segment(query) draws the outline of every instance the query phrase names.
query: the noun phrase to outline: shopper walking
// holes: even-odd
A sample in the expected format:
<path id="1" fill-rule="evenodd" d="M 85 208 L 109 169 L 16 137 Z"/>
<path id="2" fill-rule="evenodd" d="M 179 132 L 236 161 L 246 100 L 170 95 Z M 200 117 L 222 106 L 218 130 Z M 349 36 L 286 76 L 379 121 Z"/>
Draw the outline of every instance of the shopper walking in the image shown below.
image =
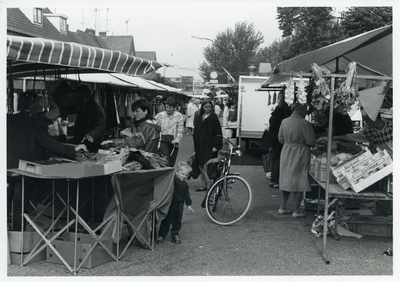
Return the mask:
<path id="1" fill-rule="evenodd" d="M 214 108 L 211 101 L 205 98 L 202 103 L 199 112 L 195 117 L 194 124 L 194 131 L 193 135 L 195 155 L 198 164 L 201 172 L 202 188 L 195 190 L 198 191 L 205 191 L 209 188 L 210 182 L 206 170 L 206 164 L 208 160 L 212 158 L 216 158 L 218 154 L 218 150 L 222 149 L 222 131 L 218 116 L 213 112 Z"/>
<path id="2" fill-rule="evenodd" d="M 187 135 L 192 134 L 193 134 L 194 122 L 194 116 L 196 111 L 198 111 L 198 108 L 196 104 L 196 99 L 194 98 L 192 98 L 188 104 L 187 111 L 187 119 L 186 123 L 187 131 Z"/>
<path id="3" fill-rule="evenodd" d="M 305 118 L 307 111 L 307 105 L 302 105 L 295 103 L 292 105 L 293 113 L 290 117 L 283 120 L 280 127 L 278 135 L 279 140 L 283 145 L 281 154 L 279 188 L 282 192 L 281 203 L 277 214 L 288 214 L 292 212 L 287 209 L 287 201 L 292 191 L 294 198 L 294 204 L 292 217 L 296 218 L 305 217 L 305 214 L 300 211 L 300 207 L 303 195 L 303 192 L 311 191 L 308 176 L 308 171 L 311 156 L 310 149 L 316 143 L 314 131 L 310 123 Z"/>

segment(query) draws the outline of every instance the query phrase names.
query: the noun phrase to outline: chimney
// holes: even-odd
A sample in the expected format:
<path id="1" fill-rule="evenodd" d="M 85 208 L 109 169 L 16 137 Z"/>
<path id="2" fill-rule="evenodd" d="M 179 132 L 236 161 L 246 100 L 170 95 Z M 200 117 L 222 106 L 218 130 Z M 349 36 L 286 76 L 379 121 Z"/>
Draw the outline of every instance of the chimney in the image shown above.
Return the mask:
<path id="1" fill-rule="evenodd" d="M 251 76 L 255 76 L 255 73 L 257 68 L 257 64 L 256 63 L 252 63 L 252 62 L 248 64 L 249 74 Z"/>
<path id="2" fill-rule="evenodd" d="M 107 32 L 105 31 L 101 31 L 103 32 L 99 32 L 99 36 L 103 38 L 107 38 Z"/>
<path id="3" fill-rule="evenodd" d="M 85 31 L 86 34 L 87 32 L 90 36 L 95 37 L 95 31 L 96 30 L 92 29 L 87 28 Z"/>

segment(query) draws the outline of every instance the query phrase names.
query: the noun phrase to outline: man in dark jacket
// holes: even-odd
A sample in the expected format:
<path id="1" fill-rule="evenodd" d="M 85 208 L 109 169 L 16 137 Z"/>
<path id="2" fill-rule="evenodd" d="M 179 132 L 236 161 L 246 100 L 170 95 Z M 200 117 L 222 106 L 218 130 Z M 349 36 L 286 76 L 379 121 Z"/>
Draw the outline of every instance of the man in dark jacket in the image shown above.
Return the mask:
<path id="1" fill-rule="evenodd" d="M 75 152 L 81 150 L 86 151 L 86 145 L 81 145 L 73 146 L 60 143 L 48 134 L 48 126 L 45 121 L 42 111 L 43 107 L 34 107 L 42 97 L 33 98 L 33 92 L 25 92 L 19 95 L 18 103 L 20 112 L 12 115 L 7 115 L 7 169 L 18 168 L 19 164 L 19 160 L 34 161 L 44 160 L 48 158 L 47 154 L 49 153 L 56 156 L 71 159 L 75 159 Z M 17 177 L 8 176 L 8 206 L 9 210 L 14 197 L 14 218 L 20 220 L 21 196 L 21 179 Z M 31 178 L 26 178 L 26 194 L 28 199 L 37 181 Z"/>
<path id="2" fill-rule="evenodd" d="M 74 91 L 65 80 L 59 84 L 53 94 L 53 98 L 57 105 L 67 114 L 77 114 L 74 129 L 74 136 L 70 143 L 77 144 L 85 144 L 90 152 L 95 152 L 99 149 L 104 138 L 106 121 L 105 120 L 105 114 L 103 108 L 95 101 L 93 93 L 90 87 L 86 84 L 80 84 Z"/>
<path id="3" fill-rule="evenodd" d="M 89 86 L 85 84 L 80 84 L 75 90 L 80 100 L 77 105 L 77 114 L 75 122 L 74 135 L 72 143 L 77 144 L 81 143 L 85 144 L 90 152 L 95 152 L 99 149 L 104 138 L 105 130 L 105 114 L 103 108 L 95 101 L 93 93 Z"/>

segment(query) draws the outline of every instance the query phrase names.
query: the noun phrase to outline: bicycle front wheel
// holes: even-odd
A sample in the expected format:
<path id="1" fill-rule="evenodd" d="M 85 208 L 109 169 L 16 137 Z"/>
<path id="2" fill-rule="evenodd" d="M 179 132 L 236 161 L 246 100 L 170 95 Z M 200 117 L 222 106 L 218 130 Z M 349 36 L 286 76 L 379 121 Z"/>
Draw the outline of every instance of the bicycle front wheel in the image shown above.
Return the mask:
<path id="1" fill-rule="evenodd" d="M 244 217 L 248 211 L 250 207 L 252 199 L 252 194 L 251 187 L 245 179 L 236 175 L 228 175 L 228 176 L 217 179 L 215 183 L 210 188 L 206 197 L 206 210 L 208 215 L 212 221 L 220 225 L 230 225 L 238 221 Z"/>

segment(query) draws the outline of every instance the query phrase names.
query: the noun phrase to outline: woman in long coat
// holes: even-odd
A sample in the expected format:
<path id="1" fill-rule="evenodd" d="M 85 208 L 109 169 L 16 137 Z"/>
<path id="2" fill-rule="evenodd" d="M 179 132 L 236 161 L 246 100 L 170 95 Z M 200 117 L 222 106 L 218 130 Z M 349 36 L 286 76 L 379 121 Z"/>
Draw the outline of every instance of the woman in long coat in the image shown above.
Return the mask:
<path id="1" fill-rule="evenodd" d="M 211 101 L 206 99 L 202 102 L 199 113 L 195 115 L 194 124 L 194 131 L 193 135 L 195 155 L 198 164 L 201 172 L 202 184 L 202 188 L 195 191 L 205 191 L 209 188 L 210 182 L 205 169 L 205 166 L 208 160 L 212 158 L 216 158 L 218 154 L 218 150 L 222 149 L 222 131 L 218 116 L 214 112 L 214 108 Z"/>
<path id="2" fill-rule="evenodd" d="M 277 214 L 288 214 L 292 212 L 286 208 L 286 204 L 291 191 L 294 195 L 294 208 L 292 216 L 295 218 L 304 217 L 305 213 L 301 213 L 300 209 L 303 193 L 311 190 L 308 178 L 308 169 L 310 165 L 310 156 L 311 158 L 310 147 L 314 146 L 316 142 L 314 131 L 310 123 L 305 118 L 307 111 L 307 105 L 301 105 L 296 103 L 292 105 L 294 111 L 290 117 L 283 120 L 280 127 L 278 135 L 279 140 L 283 145 L 281 155 L 279 184 L 279 188 L 282 192 L 281 203 Z"/>

